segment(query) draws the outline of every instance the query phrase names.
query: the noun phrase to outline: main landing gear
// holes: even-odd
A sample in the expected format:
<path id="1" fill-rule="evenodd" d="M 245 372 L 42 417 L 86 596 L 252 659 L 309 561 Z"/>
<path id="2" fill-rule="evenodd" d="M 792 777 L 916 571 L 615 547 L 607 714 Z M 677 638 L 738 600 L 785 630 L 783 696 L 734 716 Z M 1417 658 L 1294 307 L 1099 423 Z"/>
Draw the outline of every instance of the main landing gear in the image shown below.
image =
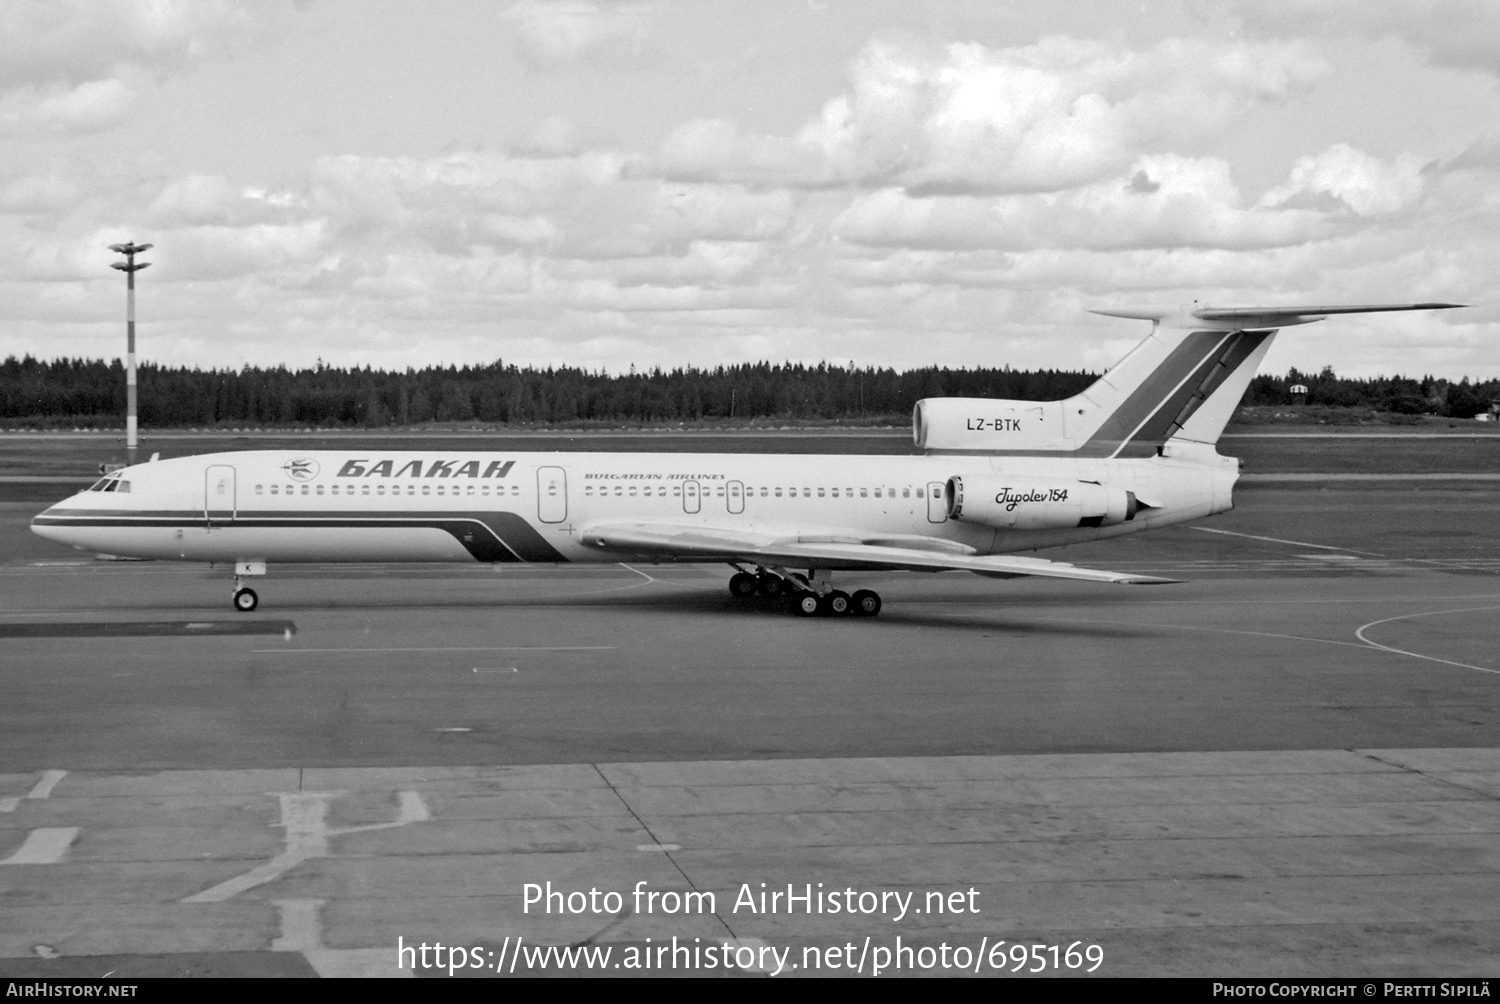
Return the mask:
<path id="1" fill-rule="evenodd" d="M 768 598 L 787 597 L 791 611 L 799 616 L 874 617 L 881 611 L 882 602 L 878 592 L 861 589 L 851 594 L 832 588 L 826 573 L 819 575 L 814 569 L 805 576 L 791 571 L 762 569 L 755 573 L 741 569 L 729 580 L 730 593 L 737 599 L 747 599 L 757 595 Z"/>

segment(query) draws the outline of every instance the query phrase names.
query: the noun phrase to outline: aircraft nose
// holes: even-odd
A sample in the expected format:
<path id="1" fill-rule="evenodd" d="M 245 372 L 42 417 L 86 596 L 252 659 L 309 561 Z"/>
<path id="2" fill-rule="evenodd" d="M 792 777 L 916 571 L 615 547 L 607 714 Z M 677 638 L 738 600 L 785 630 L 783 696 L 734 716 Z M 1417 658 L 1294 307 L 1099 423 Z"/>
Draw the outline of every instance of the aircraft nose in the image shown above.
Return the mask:
<path id="1" fill-rule="evenodd" d="M 46 509 L 32 518 L 30 526 L 32 532 L 45 539 L 66 545 L 73 546 L 70 529 L 65 525 L 61 510 L 67 509 L 72 498 Z"/>

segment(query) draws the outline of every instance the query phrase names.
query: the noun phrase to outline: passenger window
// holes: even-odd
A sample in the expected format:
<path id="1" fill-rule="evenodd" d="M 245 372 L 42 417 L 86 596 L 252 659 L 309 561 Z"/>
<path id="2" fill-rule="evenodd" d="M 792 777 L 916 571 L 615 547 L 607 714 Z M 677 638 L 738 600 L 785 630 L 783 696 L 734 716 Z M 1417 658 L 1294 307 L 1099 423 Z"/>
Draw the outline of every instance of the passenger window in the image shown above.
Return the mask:
<path id="1" fill-rule="evenodd" d="M 911 498 L 911 490 L 908 486 L 902 490 L 902 498 Z"/>
<path id="2" fill-rule="evenodd" d="M 636 486 L 630 486 L 628 492 L 629 496 L 633 497 L 637 494 L 637 490 Z"/>
<path id="3" fill-rule="evenodd" d="M 270 493 L 274 495 L 279 493 L 279 486 L 275 484 L 270 485 Z"/>
<path id="4" fill-rule="evenodd" d="M 465 494 L 471 496 L 475 494 L 475 488 L 472 484 L 467 486 Z"/>
<path id="5" fill-rule="evenodd" d="M 361 485 L 360 495 L 369 495 L 369 484 Z"/>
<path id="6" fill-rule="evenodd" d="M 623 495 L 623 491 L 624 491 L 622 486 L 616 486 L 614 494 L 618 497 Z"/>
<path id="7" fill-rule="evenodd" d="M 426 496 L 430 495 L 431 486 L 424 484 L 422 486 L 422 495 Z"/>
<path id="8" fill-rule="evenodd" d="M 874 489 L 874 497 L 878 498 L 882 497 L 882 490 L 878 487 Z"/>
<path id="9" fill-rule="evenodd" d="M 257 484 L 254 489 L 255 494 L 259 495 L 263 493 L 263 485 Z"/>
<path id="10" fill-rule="evenodd" d="M 317 485 L 315 493 L 320 496 L 323 495 L 325 490 L 323 485 Z"/>
<path id="11" fill-rule="evenodd" d="M 916 498 L 924 498 L 924 490 L 921 488 L 916 488 Z"/>
<path id="12" fill-rule="evenodd" d="M 782 497 L 783 493 L 781 488 L 777 487 L 774 492 L 775 497 Z"/>
<path id="13" fill-rule="evenodd" d="M 839 491 L 836 487 L 831 489 L 831 497 L 835 498 L 839 498 Z"/>
<path id="14" fill-rule="evenodd" d="M 821 487 L 817 489 L 817 496 L 821 498 L 825 496 L 825 489 Z"/>
<path id="15" fill-rule="evenodd" d="M 382 484 L 376 486 L 376 491 L 377 495 L 385 495 L 385 486 Z"/>
<path id="16" fill-rule="evenodd" d="M 860 488 L 860 497 L 863 498 L 868 497 L 868 489 L 864 488 Z"/>
<path id="17" fill-rule="evenodd" d="M 802 491 L 804 498 L 810 498 L 812 494 L 810 488 L 804 487 Z"/>

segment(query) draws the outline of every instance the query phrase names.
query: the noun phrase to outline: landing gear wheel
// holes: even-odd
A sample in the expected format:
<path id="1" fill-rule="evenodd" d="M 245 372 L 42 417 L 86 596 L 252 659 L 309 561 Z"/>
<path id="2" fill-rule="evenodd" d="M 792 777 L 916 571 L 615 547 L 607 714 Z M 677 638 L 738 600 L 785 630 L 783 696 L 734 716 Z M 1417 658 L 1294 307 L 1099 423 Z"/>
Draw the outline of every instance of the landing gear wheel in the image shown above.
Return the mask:
<path id="1" fill-rule="evenodd" d="M 869 590 L 857 590 L 852 597 L 851 611 L 855 616 L 870 617 L 878 615 L 882 606 L 881 598 L 876 592 Z"/>
<path id="2" fill-rule="evenodd" d="M 738 572 L 729 579 L 729 590 L 734 597 L 742 599 L 752 596 L 756 593 L 758 586 L 757 577 L 751 573 L 743 572 Z"/>
<path id="3" fill-rule="evenodd" d="M 852 600 L 848 594 L 838 590 L 834 590 L 823 597 L 823 601 L 829 614 L 842 617 L 849 614 L 852 609 Z"/>
<path id="4" fill-rule="evenodd" d="M 786 582 L 779 576 L 768 573 L 763 573 L 755 578 L 757 590 L 761 596 L 773 598 L 783 595 L 786 591 Z"/>
<path id="5" fill-rule="evenodd" d="M 823 612 L 824 604 L 817 595 L 809 592 L 802 592 L 794 598 L 792 606 L 793 611 L 800 616 L 809 617 L 816 616 Z"/>
<path id="6" fill-rule="evenodd" d="M 255 610 L 258 604 L 258 597 L 255 591 L 247 587 L 242 587 L 235 590 L 233 597 L 233 604 L 236 610 L 243 612 L 250 612 Z"/>

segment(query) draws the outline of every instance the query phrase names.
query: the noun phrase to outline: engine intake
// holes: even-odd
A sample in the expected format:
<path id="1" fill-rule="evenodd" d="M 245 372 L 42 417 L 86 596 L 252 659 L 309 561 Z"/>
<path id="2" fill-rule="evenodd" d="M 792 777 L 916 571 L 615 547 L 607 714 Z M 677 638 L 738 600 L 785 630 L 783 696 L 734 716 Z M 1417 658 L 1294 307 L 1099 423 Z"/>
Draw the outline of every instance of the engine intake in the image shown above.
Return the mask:
<path id="1" fill-rule="evenodd" d="M 1089 482 L 1040 483 L 1024 478 L 1002 480 L 991 478 L 969 478 L 954 476 L 948 479 L 945 488 L 946 513 L 949 518 L 1002 529 L 1035 530 L 1108 526 L 1132 520 L 1142 507 L 1133 492 Z"/>

